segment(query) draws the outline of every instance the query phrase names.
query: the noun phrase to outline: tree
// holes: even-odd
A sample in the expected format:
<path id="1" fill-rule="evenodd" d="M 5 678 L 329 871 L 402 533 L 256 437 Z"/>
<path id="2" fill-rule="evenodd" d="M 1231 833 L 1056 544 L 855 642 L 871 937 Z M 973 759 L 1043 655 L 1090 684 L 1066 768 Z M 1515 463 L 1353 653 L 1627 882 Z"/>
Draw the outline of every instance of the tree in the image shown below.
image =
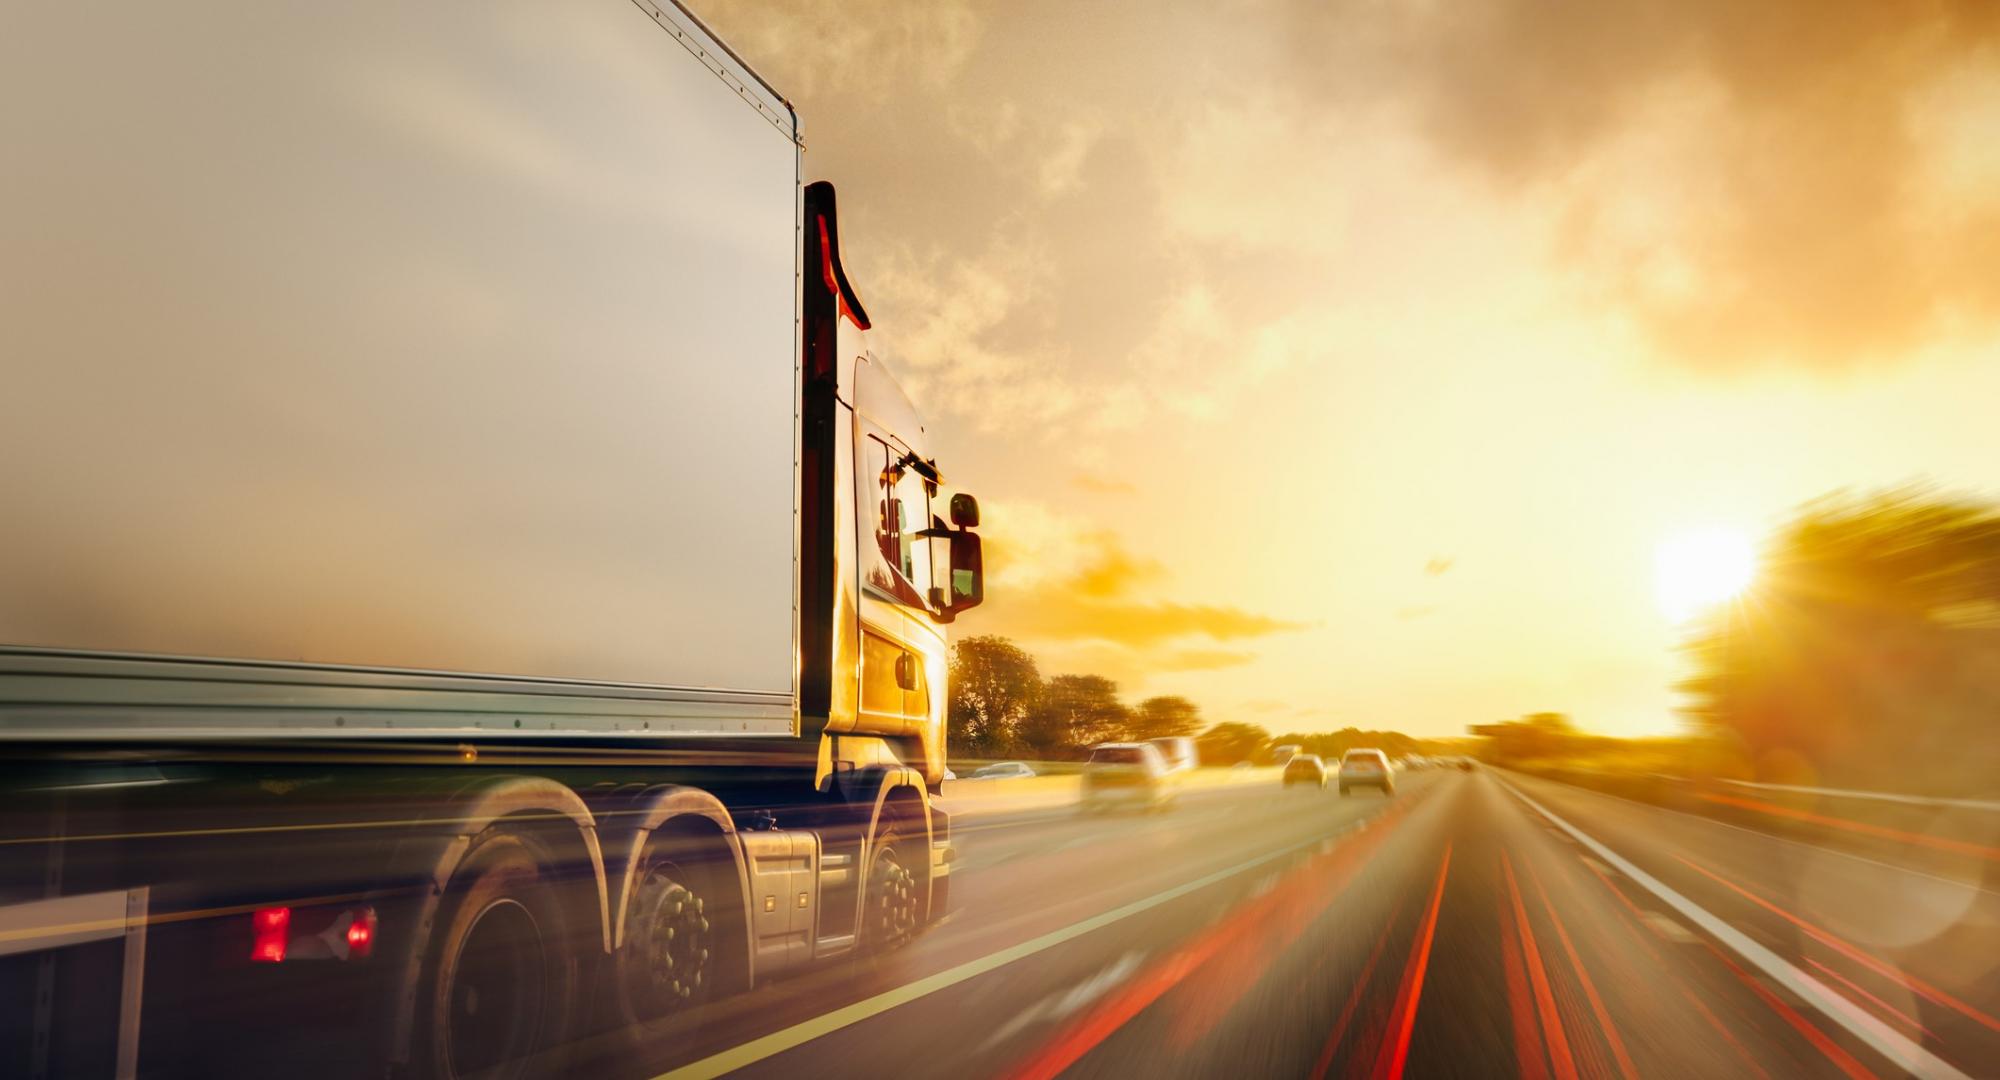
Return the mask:
<path id="1" fill-rule="evenodd" d="M 1016 745 L 1019 728 L 1041 699 L 1044 686 L 1034 658 L 1008 639 L 996 636 L 972 636 L 958 641 L 951 651 L 948 726 L 955 743 L 974 755 L 1005 755 Z"/>
<path id="2" fill-rule="evenodd" d="M 1536 761 L 1562 757 L 1576 749 L 1580 737 L 1569 717 L 1561 713 L 1542 712 L 1526 715 L 1518 720 L 1471 727 L 1471 733 L 1491 739 L 1489 759 L 1504 763 Z"/>
<path id="3" fill-rule="evenodd" d="M 1132 712 L 1128 737 L 1135 740 L 1190 735 L 1201 729 L 1200 710 L 1194 703 L 1181 696 L 1156 696 L 1141 702 Z"/>
<path id="4" fill-rule="evenodd" d="M 1202 762 L 1209 764 L 1225 765 L 1249 761 L 1261 753 L 1270 741 L 1268 733 L 1262 727 L 1240 722 L 1223 722 L 1213 726 L 1197 736 L 1197 746 Z"/>
<path id="5" fill-rule="evenodd" d="M 1742 603 L 1713 612 L 1684 645 L 1696 673 L 1679 688 L 1690 695 L 1689 716 L 1742 747 L 1758 775 L 1778 781 L 1866 783 L 1892 773 L 1931 790 L 1977 792 L 2000 773 L 2000 744 L 1991 719 L 2000 713 L 2000 507 L 1914 487 L 1866 496 L 1838 496 L 1808 505 L 1773 539 L 1758 581 Z"/>
<path id="6" fill-rule="evenodd" d="M 1039 705 L 1028 716 L 1021 728 L 1022 739 L 1032 750 L 1045 757 L 1062 757 L 1078 748 L 1116 739 L 1124 733 L 1129 721 L 1129 710 L 1118 700 L 1116 683 L 1100 675 L 1058 675 L 1045 684 Z"/>

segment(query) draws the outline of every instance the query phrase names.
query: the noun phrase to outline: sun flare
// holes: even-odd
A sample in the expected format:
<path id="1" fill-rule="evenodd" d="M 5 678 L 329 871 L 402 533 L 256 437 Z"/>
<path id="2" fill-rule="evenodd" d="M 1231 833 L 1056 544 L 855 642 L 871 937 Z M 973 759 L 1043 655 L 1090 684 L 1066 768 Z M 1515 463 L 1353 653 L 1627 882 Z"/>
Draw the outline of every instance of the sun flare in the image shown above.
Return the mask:
<path id="1" fill-rule="evenodd" d="M 1656 597 L 1661 613 L 1674 622 L 1682 622 L 1741 593 L 1749 585 L 1755 574 L 1755 553 L 1748 538 L 1732 529 L 1712 528 L 1676 534 L 1662 542 L 1656 550 Z"/>

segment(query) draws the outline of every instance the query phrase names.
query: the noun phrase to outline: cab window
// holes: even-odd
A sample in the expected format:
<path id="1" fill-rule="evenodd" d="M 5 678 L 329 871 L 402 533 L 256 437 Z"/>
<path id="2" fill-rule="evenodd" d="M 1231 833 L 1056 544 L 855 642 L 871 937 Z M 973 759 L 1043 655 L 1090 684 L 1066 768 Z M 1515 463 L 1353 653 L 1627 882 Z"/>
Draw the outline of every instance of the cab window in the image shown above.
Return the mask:
<path id="1" fill-rule="evenodd" d="M 924 606 L 931 582 L 932 572 L 929 540 L 917 534 L 930 526 L 929 495 L 922 477 L 911 469 L 900 466 L 900 454 L 879 439 L 867 438 L 863 477 L 872 479 L 870 500 L 874 508 L 876 547 L 892 576 L 870 573 L 870 582 L 913 605 Z"/>

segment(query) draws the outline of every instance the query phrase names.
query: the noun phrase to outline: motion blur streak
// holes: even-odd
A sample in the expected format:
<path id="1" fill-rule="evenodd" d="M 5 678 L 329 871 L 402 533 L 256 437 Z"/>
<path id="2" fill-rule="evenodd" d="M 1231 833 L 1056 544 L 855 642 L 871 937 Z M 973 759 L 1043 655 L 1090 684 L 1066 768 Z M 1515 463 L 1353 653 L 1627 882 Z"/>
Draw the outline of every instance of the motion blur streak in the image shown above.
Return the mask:
<path id="1" fill-rule="evenodd" d="M 1876 1007 L 1878 1011 L 1929 1037 L 1936 1037 L 1934 1033 L 1914 1017 L 1897 1008 L 1815 958 L 1808 957 L 1808 963 L 1825 975 Z"/>
<path id="2" fill-rule="evenodd" d="M 1563 1028 L 1546 972 L 1519 890 L 1511 859 L 1503 853 L 1502 864 L 1516 927 L 1519 934 L 1549 1053 L 1556 1076 L 1562 1080 L 1575 1080 L 1578 1074 Z"/>
<path id="3" fill-rule="evenodd" d="M 1681 986 L 1682 993 L 1691 1004 L 1739 1056 L 1749 1070 L 1757 1076 L 1766 1078 L 1770 1075 L 1752 1055 L 1742 1042 L 1720 1019 L 1698 994 L 1685 986 Z"/>
<path id="4" fill-rule="evenodd" d="M 1437 883 L 1402 982 L 1402 986 L 1391 1022 L 1392 1041 L 1385 1042 L 1374 1073 L 1378 1077 L 1400 1080 L 1406 1064 L 1411 1036 L 1422 994 L 1424 979 L 1451 860 L 1451 845 L 1447 843 L 1441 860 Z"/>
<path id="5" fill-rule="evenodd" d="M 1540 1080 L 1547 1075 L 1536 1025 L 1535 1006 L 1531 998 L 1523 962 L 1522 945 L 1516 924 L 1503 911 L 1499 919 L 1504 972 L 1514 1050 L 1518 1075 L 1527 1080 Z"/>
<path id="6" fill-rule="evenodd" d="M 1621 1074 L 1629 1080 L 1636 1080 L 1637 1072 L 1623 1041 L 1552 902 L 1544 889 L 1539 877 L 1530 867 L 1531 882 L 1547 910 L 1560 942 L 1577 976 L 1599 1025 L 1613 1052 Z"/>
<path id="7" fill-rule="evenodd" d="M 1354 873 L 1380 847 L 1410 803 L 1405 803 L 1357 838 L 1337 846 L 1330 855 L 1319 856 L 1291 873 L 1275 888 L 1233 912 L 1196 941 L 1141 975 L 1132 985 L 1088 1013 L 1012 1074 L 1015 1080 L 1052 1080 L 1124 1025 L 1231 946 L 1242 947 L 1241 940 L 1266 923 L 1281 906 L 1304 896 L 1318 896 L 1317 915 L 1353 880 Z M 1227 994 L 1231 1000 L 1243 990 L 1240 984 Z"/>
<path id="8" fill-rule="evenodd" d="M 1790 912 L 1676 853 L 1675 858 L 1692 869 L 1798 927 L 1816 939 L 1883 976 L 1939 1004 L 1955 1010 L 1990 1029 L 2000 1031 L 2000 1021 L 1986 1013 L 1941 990 L 1878 959 L 1834 934 Z"/>
<path id="9" fill-rule="evenodd" d="M 1392 924 L 1385 921 L 1382 931 L 1361 970 L 1353 981 L 1352 988 L 1331 1030 L 1320 1056 L 1315 1062 L 1312 1073 L 1313 1080 L 1324 1080 L 1339 1046 L 1387 943 Z"/>
<path id="10" fill-rule="evenodd" d="M 1846 1052 L 1825 1033 L 1768 989 L 1758 980 L 1711 944 L 1709 950 L 1766 1004 L 1846 1074 L 1858 1080 L 1868 1080 L 1876 1075 Z"/>
<path id="11" fill-rule="evenodd" d="M 2000 848 L 1960 841 L 1841 818 L 1757 800 L 1702 791 L 1698 797 L 1707 801 L 1848 831 L 1879 837 L 1903 843 L 1972 856 L 1991 861 L 2000 861 Z"/>

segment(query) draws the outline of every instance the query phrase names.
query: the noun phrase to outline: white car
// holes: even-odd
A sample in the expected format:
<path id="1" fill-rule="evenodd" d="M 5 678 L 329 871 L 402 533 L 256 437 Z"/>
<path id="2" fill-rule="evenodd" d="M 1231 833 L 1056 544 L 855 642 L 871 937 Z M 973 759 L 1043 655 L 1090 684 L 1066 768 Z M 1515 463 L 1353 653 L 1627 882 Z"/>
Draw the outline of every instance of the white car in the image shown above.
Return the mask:
<path id="1" fill-rule="evenodd" d="M 1386 754 L 1379 749 L 1355 748 L 1347 751 L 1341 760 L 1338 776 L 1339 793 L 1346 797 L 1354 787 L 1378 787 L 1384 795 L 1394 795 L 1394 771 Z"/>
<path id="2" fill-rule="evenodd" d="M 1149 743 L 1107 743 L 1094 748 L 1083 774 L 1081 807 L 1086 812 L 1123 806 L 1147 810 L 1161 810 L 1172 804 L 1177 788 L 1176 779 L 1158 748 Z"/>
<path id="3" fill-rule="evenodd" d="M 988 779 L 1031 778 L 1037 775 L 1033 769 L 1025 763 L 1017 761 L 1011 761 L 991 764 L 978 769 L 971 775 L 971 779 Z"/>
<path id="4" fill-rule="evenodd" d="M 1148 741 L 1159 750 L 1171 771 L 1182 772 L 1195 768 L 1200 762 L 1195 738 L 1182 736 L 1152 738 Z"/>

